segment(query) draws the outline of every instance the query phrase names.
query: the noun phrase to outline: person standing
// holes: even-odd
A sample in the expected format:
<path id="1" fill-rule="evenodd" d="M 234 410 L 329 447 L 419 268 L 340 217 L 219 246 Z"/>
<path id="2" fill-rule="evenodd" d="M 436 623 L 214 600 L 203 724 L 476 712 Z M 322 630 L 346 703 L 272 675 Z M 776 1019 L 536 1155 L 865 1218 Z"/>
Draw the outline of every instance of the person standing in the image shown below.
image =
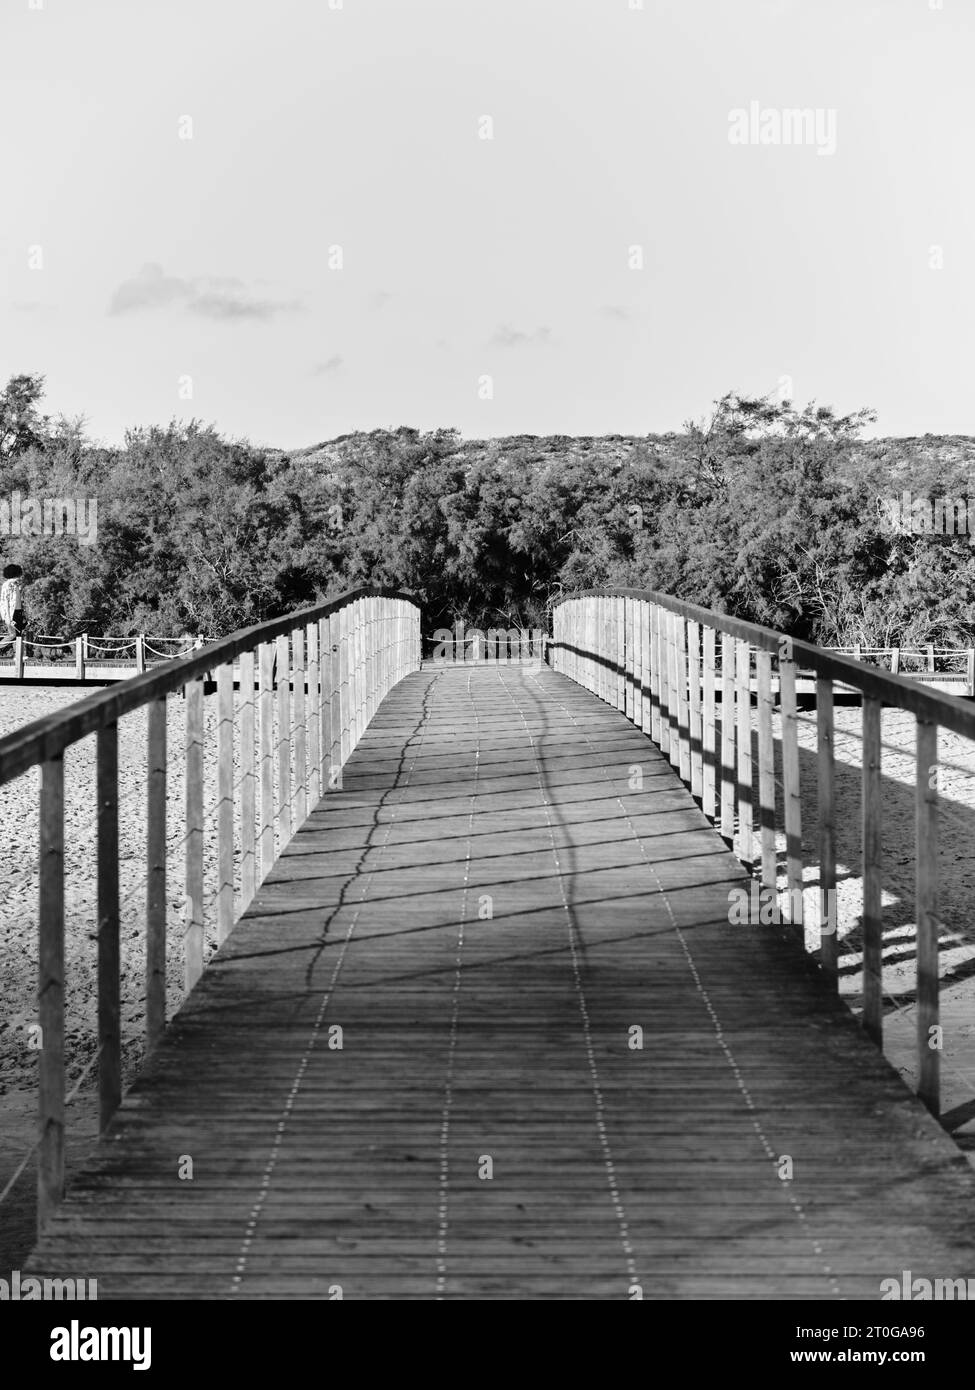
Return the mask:
<path id="1" fill-rule="evenodd" d="M 3 571 L 3 582 L 0 586 L 0 620 L 6 627 L 7 640 L 0 642 L 0 649 L 13 646 L 15 639 L 23 634 L 25 625 L 24 612 L 22 568 L 15 564 L 7 564 Z"/>

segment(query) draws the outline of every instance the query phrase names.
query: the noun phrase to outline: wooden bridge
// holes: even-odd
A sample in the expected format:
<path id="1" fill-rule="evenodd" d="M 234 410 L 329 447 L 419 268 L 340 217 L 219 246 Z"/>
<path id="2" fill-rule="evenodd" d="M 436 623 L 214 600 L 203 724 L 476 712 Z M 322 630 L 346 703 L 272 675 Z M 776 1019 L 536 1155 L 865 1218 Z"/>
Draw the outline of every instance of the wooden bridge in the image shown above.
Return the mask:
<path id="1" fill-rule="evenodd" d="M 938 724 L 975 736 L 975 716 L 964 704 L 849 659 L 649 593 L 584 594 L 559 604 L 547 662 L 420 665 L 418 612 L 407 596 L 366 590 L 234 637 L 93 697 L 0 742 L 0 782 L 42 765 L 40 1234 L 30 1273 L 98 1278 L 99 1298 L 879 1298 L 882 1279 L 975 1277 L 974 1172 L 938 1122 L 938 916 L 933 868 L 939 798 L 926 773 Z M 104 1132 L 96 1158 L 64 1195 L 62 764 L 64 747 L 95 730 L 99 740 L 100 1089 Z M 808 955 L 799 923 L 731 925 L 728 900 L 751 876 L 768 902 L 778 883 L 775 825 L 786 829 L 785 886 L 801 888 L 810 867 L 824 896 L 836 883 L 832 683 L 855 683 L 864 694 L 864 1012 L 860 1022 L 838 998 L 836 930 Z M 881 1054 L 880 702 L 915 711 L 919 730 L 917 931 L 919 1100 Z M 120 1105 L 116 747 L 118 719 L 148 703 L 147 1018 L 151 1055 Z M 165 697 L 186 689 L 186 1002 L 165 1028 Z M 203 970 L 201 806 L 203 671 L 217 669 L 219 812 L 218 950 Z M 818 864 L 803 863 L 794 672 L 818 671 Z M 772 668 L 781 690 L 780 732 L 773 731 Z M 234 705 L 233 662 L 245 697 Z"/>

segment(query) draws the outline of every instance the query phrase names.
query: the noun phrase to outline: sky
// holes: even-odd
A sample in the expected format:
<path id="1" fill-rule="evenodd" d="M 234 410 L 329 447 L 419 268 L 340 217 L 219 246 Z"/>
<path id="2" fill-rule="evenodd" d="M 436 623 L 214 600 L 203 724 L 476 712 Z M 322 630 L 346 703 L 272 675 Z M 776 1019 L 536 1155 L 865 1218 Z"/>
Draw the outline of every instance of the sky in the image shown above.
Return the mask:
<path id="1" fill-rule="evenodd" d="M 970 403 L 975 272 L 975 191 L 971 155 L 975 2 L 966 0 L 346 0 L 0 0 L 0 375 L 44 373 L 49 412 L 85 416 L 93 438 L 114 445 L 133 427 L 196 417 L 230 436 L 293 449 L 358 429 L 454 427 L 467 437 L 531 434 L 637 434 L 679 429 L 730 390 L 878 412 L 873 434 L 975 433 Z"/>

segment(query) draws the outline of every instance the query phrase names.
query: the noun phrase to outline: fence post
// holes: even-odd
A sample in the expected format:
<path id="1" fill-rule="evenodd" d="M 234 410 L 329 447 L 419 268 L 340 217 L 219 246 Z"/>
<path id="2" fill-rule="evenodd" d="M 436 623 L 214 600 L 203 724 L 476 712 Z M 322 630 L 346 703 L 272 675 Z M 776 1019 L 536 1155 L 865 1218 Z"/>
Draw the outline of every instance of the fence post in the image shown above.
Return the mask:
<path id="1" fill-rule="evenodd" d="M 817 677 L 817 747 L 820 883 L 820 927 L 821 935 L 820 962 L 834 986 L 838 989 L 838 914 L 836 900 L 836 842 L 834 716 L 833 684 L 831 678 Z"/>
<path id="2" fill-rule="evenodd" d="M 135 662 L 137 674 L 144 673 L 146 668 L 146 661 L 145 638 L 145 634 L 138 634 L 135 639 Z"/>
<path id="3" fill-rule="evenodd" d="M 737 699 L 737 773 L 738 797 L 739 858 L 750 867 L 754 864 L 753 832 L 751 699 L 750 684 L 750 654 L 748 641 L 738 638 L 735 643 L 736 653 Z"/>
<path id="4" fill-rule="evenodd" d="M 917 1042 L 919 1057 L 919 1098 L 937 1118 L 940 1110 L 939 1061 L 940 1057 L 939 992 L 939 921 L 937 913 L 938 851 L 937 724 L 917 719 L 916 824 L 917 1008 Z"/>
<path id="5" fill-rule="evenodd" d="M 217 760 L 218 802 L 217 825 L 218 854 L 217 943 L 222 943 L 233 929 L 234 917 L 234 706 L 233 669 L 231 663 L 222 663 L 217 669 Z"/>
<path id="6" fill-rule="evenodd" d="M 862 703 L 863 719 L 862 752 L 863 937 L 863 1025 L 868 1035 L 880 1046 L 882 1039 L 882 834 L 881 830 L 882 782 L 881 706 L 877 699 L 865 696 Z"/>
<path id="7" fill-rule="evenodd" d="M 99 729 L 96 738 L 97 859 L 97 929 L 99 1130 L 104 1131 L 121 1100 L 120 957 L 119 926 L 118 748 L 118 725 L 114 722 Z"/>
<path id="8" fill-rule="evenodd" d="M 761 861 L 761 883 L 776 902 L 777 880 L 777 869 L 775 825 L 776 796 L 774 754 L 773 708 L 771 669 L 772 657 L 769 651 L 756 649 L 757 698 L 759 826 Z"/>
<path id="9" fill-rule="evenodd" d="M 800 929 L 803 924 L 803 883 L 800 766 L 798 739 L 798 721 L 796 697 L 796 668 L 793 660 L 780 657 L 779 664 L 782 735 L 784 824 L 786 837 L 788 906 L 789 921 Z"/>
<path id="10" fill-rule="evenodd" d="M 149 702 L 147 721 L 147 801 L 146 972 L 146 1035 L 148 1050 L 156 1046 L 165 1028 L 166 1008 L 167 868 L 167 700 L 164 696 Z"/>
<path id="11" fill-rule="evenodd" d="M 319 645 L 319 622 L 313 621 L 306 624 L 305 631 L 308 683 L 307 721 L 308 763 L 308 792 L 309 806 L 312 810 L 317 804 L 321 795 L 320 773 L 321 769 L 321 710 L 322 696 Z"/>
<path id="12" fill-rule="evenodd" d="M 256 778 L 255 774 L 256 746 L 255 694 L 254 681 L 255 654 L 252 650 L 240 653 L 239 664 L 239 680 L 241 707 L 240 730 L 241 804 L 241 912 L 245 911 L 255 894 L 257 881 L 256 826 Z"/>
<path id="13" fill-rule="evenodd" d="M 291 839 L 292 831 L 292 801 L 290 695 L 290 636 L 286 633 L 278 636 L 276 644 L 277 664 L 276 676 L 278 752 L 278 791 L 277 824 L 279 832 L 278 849 L 279 854 Z"/>
<path id="14" fill-rule="evenodd" d="M 734 838 L 734 819 L 736 795 L 734 682 L 734 639 L 729 633 L 721 632 L 721 726 L 720 835 L 732 846 Z"/>
<path id="15" fill-rule="evenodd" d="M 85 645 L 83 637 L 77 637 L 75 640 L 75 678 L 82 681 L 85 677 Z"/>
<path id="16" fill-rule="evenodd" d="M 293 829 L 296 833 L 306 819 L 307 811 L 307 736 L 306 713 L 306 683 L 304 641 L 304 629 L 299 626 L 294 629 L 291 635 L 293 696 L 292 705 L 292 722 L 294 745 L 294 808 Z"/>
<path id="17" fill-rule="evenodd" d="M 703 760 L 702 779 L 702 812 L 713 822 L 717 818 L 716 795 L 716 758 L 717 740 L 715 686 L 716 666 L 715 629 L 705 625 L 703 636 L 703 698 L 702 721 Z"/>
<path id="18" fill-rule="evenodd" d="M 260 816 L 260 877 L 262 882 L 273 866 L 275 854 L 274 819 L 274 735 L 273 668 L 275 648 L 271 641 L 261 643 L 258 650 L 259 668 L 259 716 L 261 809 Z"/>
<path id="19" fill-rule="evenodd" d="M 184 935 L 184 987 L 187 994 L 192 990 L 203 971 L 204 920 L 203 915 L 204 867 L 203 863 L 204 841 L 203 815 L 204 793 L 204 696 L 202 678 L 194 678 L 186 685 L 185 766 L 185 816 L 186 820 L 185 865 L 186 917 Z"/>
<path id="20" fill-rule="evenodd" d="M 65 1111 L 64 1024 L 64 832 L 63 755 L 59 754 L 41 763 L 39 834 L 39 952 L 38 1021 L 40 1030 L 39 1121 L 40 1138 L 38 1168 L 37 1224 L 39 1236 L 63 1196 L 65 1165 L 64 1127 Z"/>

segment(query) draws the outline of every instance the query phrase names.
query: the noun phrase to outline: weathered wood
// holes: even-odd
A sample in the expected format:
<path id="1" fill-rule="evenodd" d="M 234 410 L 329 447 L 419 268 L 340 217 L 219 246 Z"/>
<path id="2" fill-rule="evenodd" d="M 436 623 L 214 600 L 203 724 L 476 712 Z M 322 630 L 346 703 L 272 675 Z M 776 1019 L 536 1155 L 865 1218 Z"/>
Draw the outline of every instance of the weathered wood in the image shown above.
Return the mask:
<path id="1" fill-rule="evenodd" d="M 194 679 L 186 686 L 185 717 L 185 878 L 184 965 L 184 989 L 187 994 L 193 989 L 203 971 L 204 935 L 204 692 L 202 679 Z"/>
<path id="2" fill-rule="evenodd" d="M 257 853 L 257 734 L 255 680 L 255 653 L 249 652 L 240 655 L 239 678 L 241 704 L 240 725 L 241 809 L 241 850 L 240 873 L 241 910 L 245 910 L 255 895 L 258 878 Z"/>
<path id="3" fill-rule="evenodd" d="M 350 607 L 345 607 L 338 613 L 338 644 L 340 664 L 339 689 L 340 723 L 340 753 L 338 770 L 333 769 L 332 786 L 341 790 L 341 770 L 350 755 L 353 743 L 352 720 L 352 712 L 350 632 Z"/>
<path id="4" fill-rule="evenodd" d="M 345 1298 L 524 1298 L 651 1297 L 874 1299 L 889 1271 L 975 1268 L 975 1242 L 966 1219 L 975 1184 L 952 1143 L 856 1026 L 846 1007 L 779 934 L 729 926 L 728 887 L 748 880 L 640 731 L 564 676 L 486 666 L 422 671 L 397 687 L 349 760 L 348 790 L 328 796 L 300 829 L 153 1058 L 26 1267 L 31 1275 L 81 1269 L 98 1278 L 99 1297 L 327 1297 L 340 1284 Z M 803 1213 L 784 1199 L 779 1155 L 794 1155 Z M 617 795 L 634 761 L 649 765 L 641 790 Z M 466 884 L 493 900 L 493 917 L 478 917 L 476 897 L 461 909 Z M 176 1180 L 176 1161 L 193 1154 L 193 1182 Z M 491 1182 L 477 1169 L 484 1155 L 494 1163 Z"/>
<path id="5" fill-rule="evenodd" d="M 863 891 L 862 929 L 863 935 L 863 1026 L 868 1036 L 879 1045 L 882 1040 L 882 959 L 883 937 L 882 902 L 882 782 L 881 706 L 878 701 L 868 698 L 863 703 L 862 766 L 862 847 Z"/>
<path id="6" fill-rule="evenodd" d="M 786 841 L 786 883 L 789 920 L 800 929 L 803 924 L 803 871 L 800 768 L 795 662 L 783 656 L 779 661 L 780 699 L 782 731 L 783 806 Z"/>
<path id="7" fill-rule="evenodd" d="M 217 889 L 217 938 L 220 943 L 229 935 L 234 923 L 234 683 L 232 666 L 225 664 L 217 668 L 217 830 L 218 849 L 217 860 L 218 878 Z"/>
<path id="8" fill-rule="evenodd" d="M 721 649 L 720 785 L 720 833 L 729 846 L 733 843 L 735 824 L 736 785 L 735 742 L 735 637 L 722 632 Z"/>
<path id="9" fill-rule="evenodd" d="M 259 703 L 260 825 L 259 843 L 260 855 L 260 881 L 271 871 L 275 858 L 274 769 L 274 719 L 273 686 L 274 644 L 265 641 L 258 649 L 259 671 Z"/>
<path id="10" fill-rule="evenodd" d="M 306 625 L 305 633 L 308 686 L 307 722 L 308 802 L 312 809 L 321 797 L 321 701 L 322 696 L 319 645 L 319 626 L 317 622 Z"/>
<path id="11" fill-rule="evenodd" d="M 702 737 L 703 744 L 702 807 L 704 814 L 712 821 L 717 818 L 716 783 L 717 763 L 717 723 L 715 690 L 716 678 L 716 630 L 709 625 L 703 627 L 703 656 Z"/>
<path id="12" fill-rule="evenodd" d="M 163 696 L 149 703 L 147 718 L 147 872 L 146 895 L 146 1039 L 149 1050 L 156 1046 L 163 1033 L 166 1019 L 167 861 L 167 697 Z"/>
<path id="13" fill-rule="evenodd" d="M 304 638 L 304 629 L 298 626 L 291 635 L 292 657 L 292 723 L 294 754 L 294 828 L 298 829 L 303 824 L 307 814 L 307 733 L 306 710 L 306 680 Z"/>
<path id="14" fill-rule="evenodd" d="M 916 732 L 916 847 L 917 995 L 918 1096 L 936 1117 L 940 1111 L 940 1062 L 942 1035 L 939 1013 L 939 939 L 938 892 L 939 810 L 937 725 L 918 721 Z"/>
<path id="15" fill-rule="evenodd" d="M 42 1232 L 63 1196 L 65 1175 L 65 1031 L 64 882 L 64 764 L 60 754 L 41 763 L 39 822 L 39 976 L 38 980 L 39 1106 L 39 1136 L 37 1212 L 38 1232 Z"/>
<path id="16" fill-rule="evenodd" d="M 677 666 L 678 699 L 679 759 L 679 774 L 684 784 L 689 785 L 691 776 L 690 757 L 690 730 L 687 637 L 685 620 L 679 616 L 676 620 L 675 647 Z"/>
<path id="17" fill-rule="evenodd" d="M 775 894 L 777 886 L 777 866 L 775 825 L 776 803 L 775 762 L 773 720 L 774 711 L 771 672 L 771 653 L 758 651 L 756 655 L 757 709 L 758 738 L 757 743 L 760 844 L 761 862 L 761 883 L 771 894 Z"/>
<path id="18" fill-rule="evenodd" d="M 835 788 L 834 711 L 833 687 L 831 681 L 820 678 L 817 682 L 817 772 L 818 792 L 820 909 L 819 914 L 821 935 L 820 962 L 834 986 L 838 987 L 838 915 L 836 895 L 836 811 Z"/>
<path id="19" fill-rule="evenodd" d="M 277 790 L 276 817 L 278 852 L 291 840 L 293 825 L 291 694 L 291 653 L 290 634 L 282 634 L 277 637 L 276 652 L 277 762 Z"/>
<path id="20" fill-rule="evenodd" d="M 703 745 L 702 722 L 701 653 L 701 635 L 700 624 L 691 620 L 687 626 L 689 701 L 690 787 L 692 795 L 701 800 L 703 793 Z"/>
<path id="21" fill-rule="evenodd" d="M 340 787 L 341 770 L 343 759 L 343 692 L 342 621 L 340 613 L 328 618 L 328 641 L 331 652 L 329 706 L 330 753 L 327 782 L 327 790 L 334 790 Z"/>
<path id="22" fill-rule="evenodd" d="M 750 678 L 750 654 L 747 642 L 735 640 L 737 731 L 737 812 L 739 835 L 739 858 L 751 868 L 754 862 L 753 827 L 752 746 Z"/>
<path id="23" fill-rule="evenodd" d="M 120 1005 L 118 762 L 118 725 L 109 725 L 99 730 L 96 742 L 97 930 L 99 1128 L 104 1131 L 121 1100 L 122 1086 Z"/>

